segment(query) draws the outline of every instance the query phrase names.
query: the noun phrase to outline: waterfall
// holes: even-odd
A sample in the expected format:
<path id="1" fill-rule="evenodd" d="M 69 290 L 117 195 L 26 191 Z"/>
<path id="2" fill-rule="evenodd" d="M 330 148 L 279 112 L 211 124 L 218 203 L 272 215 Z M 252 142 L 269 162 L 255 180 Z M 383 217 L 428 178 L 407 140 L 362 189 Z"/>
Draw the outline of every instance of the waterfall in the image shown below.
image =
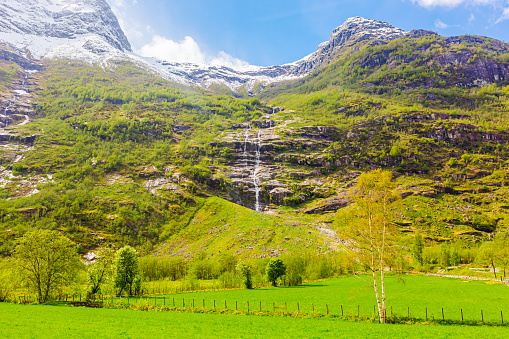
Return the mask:
<path id="1" fill-rule="evenodd" d="M 258 132 L 257 139 L 256 151 L 255 160 L 255 164 L 253 170 L 253 181 L 255 189 L 255 210 L 260 213 L 261 208 L 259 200 L 260 190 L 260 189 L 257 176 L 257 171 L 259 167 L 260 163 L 260 158 L 261 138 L 261 128 Z"/>
<path id="2" fill-rule="evenodd" d="M 8 112 L 10 109 L 12 105 L 12 101 L 10 100 L 9 99 L 8 105 L 5 107 L 3 112 L 3 116 L 5 120 L 5 127 L 9 126 L 8 125 Z"/>
<path id="3" fill-rule="evenodd" d="M 247 149 L 247 145 L 249 138 L 249 132 L 251 128 L 251 126 L 250 124 L 248 128 L 244 130 L 244 147 L 243 154 L 245 166 L 246 170 L 248 167 L 248 160 Z"/>

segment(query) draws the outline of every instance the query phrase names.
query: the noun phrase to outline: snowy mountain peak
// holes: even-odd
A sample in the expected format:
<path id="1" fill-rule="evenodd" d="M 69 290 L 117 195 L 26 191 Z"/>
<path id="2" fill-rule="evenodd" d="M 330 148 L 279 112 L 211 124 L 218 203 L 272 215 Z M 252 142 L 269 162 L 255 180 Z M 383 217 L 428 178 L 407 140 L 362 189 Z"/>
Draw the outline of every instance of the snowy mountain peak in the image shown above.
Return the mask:
<path id="1" fill-rule="evenodd" d="M 235 67 L 168 62 L 149 58 L 143 58 L 132 53 L 131 46 L 106 0 L 0 0 L 0 41 L 8 44 L 23 52 L 28 57 L 39 59 L 47 58 L 70 59 L 95 64 L 106 65 L 115 60 L 125 60 L 171 81 L 207 88 L 213 84 L 223 85 L 234 91 L 245 91 L 250 94 L 260 90 L 271 83 L 300 78 L 334 60 L 341 52 L 345 46 L 352 46 L 361 41 L 374 40 L 378 43 L 395 39 L 407 33 L 384 22 L 357 17 L 350 18 L 332 32 L 330 40 L 319 45 L 317 51 L 298 61 L 280 66 L 262 67 L 255 66 Z"/>
<path id="2" fill-rule="evenodd" d="M 0 0 L 0 40 L 4 40 L 18 48 L 29 50 L 34 57 L 41 58 L 52 52 L 56 48 L 71 42 L 75 44 L 76 40 L 82 40 L 85 44 L 88 37 L 94 36 L 102 38 L 111 47 L 120 51 L 131 51 L 131 46 L 120 26 L 116 17 L 105 0 Z"/>
<path id="3" fill-rule="evenodd" d="M 395 27 L 385 22 L 365 18 L 358 16 L 349 18 L 340 26 L 331 32 L 331 40 L 332 40 L 339 35 L 349 35 L 349 36 L 357 34 L 369 35 L 373 39 L 390 40 L 401 37 L 407 33 L 403 30 Z"/>

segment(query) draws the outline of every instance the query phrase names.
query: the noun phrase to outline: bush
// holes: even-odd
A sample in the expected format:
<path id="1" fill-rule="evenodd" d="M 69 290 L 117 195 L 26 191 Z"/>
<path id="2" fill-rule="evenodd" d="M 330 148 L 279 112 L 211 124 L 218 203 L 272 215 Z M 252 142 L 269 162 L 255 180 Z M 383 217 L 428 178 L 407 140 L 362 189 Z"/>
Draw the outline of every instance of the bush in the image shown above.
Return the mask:
<path id="1" fill-rule="evenodd" d="M 147 256 L 140 258 L 140 271 L 142 272 L 144 279 L 151 281 L 168 279 L 174 281 L 185 277 L 187 265 L 184 258 L 180 256 L 174 257 L 161 257 Z"/>
<path id="2" fill-rule="evenodd" d="M 236 288 L 240 286 L 241 282 L 239 278 L 234 272 L 226 271 L 220 275 L 219 278 L 220 284 L 222 288 Z"/>
<path id="3" fill-rule="evenodd" d="M 190 274 L 196 277 L 196 279 L 203 280 L 216 279 L 219 275 L 219 269 L 215 261 L 208 259 L 200 259 L 192 262 L 189 271 Z"/>
<path id="4" fill-rule="evenodd" d="M 391 149 L 389 154 L 390 154 L 391 157 L 400 157 L 402 154 L 401 150 L 398 146 L 394 145 Z"/>

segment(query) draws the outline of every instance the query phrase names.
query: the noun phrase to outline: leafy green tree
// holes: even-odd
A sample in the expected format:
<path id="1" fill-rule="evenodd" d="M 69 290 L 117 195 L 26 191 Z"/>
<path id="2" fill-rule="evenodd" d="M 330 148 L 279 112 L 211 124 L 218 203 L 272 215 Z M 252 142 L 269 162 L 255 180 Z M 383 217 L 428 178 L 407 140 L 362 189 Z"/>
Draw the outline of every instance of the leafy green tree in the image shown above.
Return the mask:
<path id="1" fill-rule="evenodd" d="M 296 286 L 302 284 L 306 268 L 306 264 L 303 258 L 299 256 L 292 255 L 284 258 L 284 261 L 286 264 L 285 283 L 289 286 Z"/>
<path id="2" fill-rule="evenodd" d="M 115 264 L 116 268 L 116 274 L 114 283 L 116 288 L 118 289 L 117 295 L 122 295 L 123 291 L 128 291 L 129 295 L 133 295 L 133 287 L 136 292 L 137 288 L 141 289 L 141 286 L 136 286 L 141 284 L 141 280 L 139 274 L 139 263 L 138 254 L 135 249 L 129 246 L 125 246 L 117 251 L 116 256 L 116 260 Z"/>
<path id="3" fill-rule="evenodd" d="M 237 264 L 236 269 L 241 273 L 244 278 L 244 284 L 247 289 L 251 289 L 253 288 L 251 266 L 246 263 L 240 260 Z"/>
<path id="4" fill-rule="evenodd" d="M 7 298 L 14 288 L 14 278 L 12 272 L 11 264 L 12 264 L 10 260 L 6 259 L 0 259 L 0 302 L 6 302 Z"/>
<path id="5" fill-rule="evenodd" d="M 109 247 L 107 247 L 98 252 L 97 257 L 93 263 L 87 267 L 87 275 L 88 281 L 90 288 L 89 292 L 92 294 L 101 293 L 101 286 L 106 282 L 112 277 L 114 273 L 115 263 L 115 253 L 113 249 Z"/>
<path id="6" fill-rule="evenodd" d="M 17 267 L 20 272 L 22 278 L 29 283 L 30 288 L 36 292 L 40 303 L 48 301 L 51 293 L 55 291 L 57 288 L 67 284 L 74 278 L 81 264 L 77 252 L 77 248 L 76 244 L 58 232 L 47 230 L 38 230 L 29 232 L 19 239 L 14 253 L 17 263 Z"/>
<path id="7" fill-rule="evenodd" d="M 483 243 L 479 248 L 477 257 L 478 261 L 482 262 L 487 263 L 492 267 L 495 279 L 497 279 L 496 271 L 496 267 L 502 267 L 504 279 L 506 278 L 506 269 L 509 265 L 509 239 L 505 238 L 502 234 L 495 237 L 494 241 L 488 241 Z"/>
<path id="8" fill-rule="evenodd" d="M 356 187 L 357 192 L 354 198 L 354 205 L 338 214 L 338 223 L 342 226 L 337 230 L 341 237 L 347 241 L 348 252 L 353 261 L 362 265 L 371 271 L 372 275 L 370 279 L 359 278 L 363 280 L 373 288 L 377 301 L 380 323 L 386 323 L 386 317 L 385 270 L 390 267 L 393 259 L 399 257 L 397 243 L 397 237 L 399 233 L 392 221 L 396 218 L 398 206 L 396 202 L 402 198 L 396 193 L 391 172 L 379 169 L 361 174 Z"/>
<path id="9" fill-rule="evenodd" d="M 439 261 L 442 268 L 446 268 L 450 266 L 450 255 L 449 246 L 446 244 L 442 244 L 440 254 Z"/>
<path id="10" fill-rule="evenodd" d="M 266 270 L 267 280 L 272 283 L 272 286 L 277 286 L 277 280 L 281 277 L 286 274 L 286 267 L 282 260 L 279 258 L 272 258 L 267 265 Z"/>
<path id="11" fill-rule="evenodd" d="M 418 264 L 422 266 L 423 264 L 423 252 L 424 246 L 422 238 L 422 237 L 419 233 L 415 235 L 413 244 L 412 249 L 412 254 L 414 259 Z"/>

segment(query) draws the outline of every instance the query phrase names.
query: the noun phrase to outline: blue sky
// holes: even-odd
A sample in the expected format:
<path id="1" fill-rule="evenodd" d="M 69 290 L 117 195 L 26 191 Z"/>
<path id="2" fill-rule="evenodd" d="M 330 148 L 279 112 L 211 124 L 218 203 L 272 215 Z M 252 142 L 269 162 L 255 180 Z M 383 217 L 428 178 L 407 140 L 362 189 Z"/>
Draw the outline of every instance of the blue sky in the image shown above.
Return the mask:
<path id="1" fill-rule="evenodd" d="M 332 30 L 342 24 L 348 17 L 359 16 L 384 21 L 405 30 L 421 28 L 435 31 L 444 36 L 468 34 L 488 36 L 509 42 L 509 0 L 292 0 L 259 0 L 255 1 L 223 0 L 107 0 L 117 15 L 135 51 L 145 56 L 152 56 L 171 61 L 186 61 L 233 65 L 249 64 L 267 66 L 293 62 L 315 51 L 319 43 L 328 40 Z"/>

